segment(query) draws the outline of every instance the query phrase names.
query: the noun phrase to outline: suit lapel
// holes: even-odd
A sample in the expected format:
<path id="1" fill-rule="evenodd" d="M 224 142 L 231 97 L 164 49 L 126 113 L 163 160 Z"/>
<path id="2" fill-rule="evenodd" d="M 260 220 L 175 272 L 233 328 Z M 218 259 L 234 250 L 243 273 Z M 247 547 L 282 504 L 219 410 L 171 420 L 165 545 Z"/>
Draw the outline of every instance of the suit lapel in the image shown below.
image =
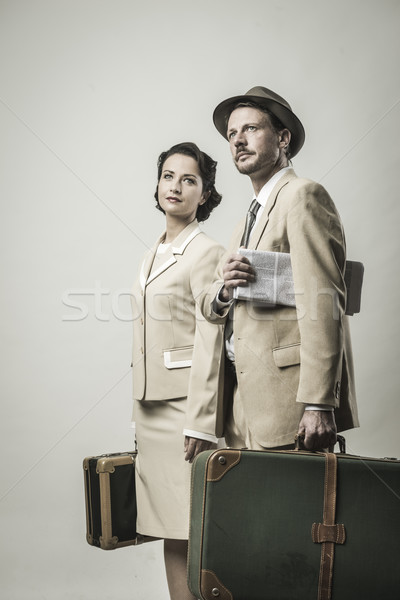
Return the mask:
<path id="1" fill-rule="evenodd" d="M 293 169 L 288 171 L 281 177 L 272 190 L 269 196 L 261 217 L 258 222 L 251 235 L 249 246 L 251 248 L 256 249 L 262 237 L 269 220 L 270 214 L 276 203 L 279 193 L 283 187 L 289 183 L 293 178 L 297 177 Z"/>
<path id="2" fill-rule="evenodd" d="M 144 290 L 148 279 L 157 249 L 160 243 L 162 243 L 165 238 L 165 231 L 158 239 L 157 241 L 151 249 L 146 255 L 142 263 L 139 279 L 141 289 Z"/>
<path id="3" fill-rule="evenodd" d="M 167 250 L 165 256 L 165 260 L 159 268 L 149 275 L 156 251 L 159 244 L 165 237 L 165 233 L 161 236 L 151 251 L 151 255 L 148 262 L 146 260 L 144 264 L 143 280 L 144 286 L 148 284 L 163 273 L 178 261 L 177 260 L 176 255 L 182 255 L 188 245 L 201 231 L 196 219 L 181 232 Z"/>

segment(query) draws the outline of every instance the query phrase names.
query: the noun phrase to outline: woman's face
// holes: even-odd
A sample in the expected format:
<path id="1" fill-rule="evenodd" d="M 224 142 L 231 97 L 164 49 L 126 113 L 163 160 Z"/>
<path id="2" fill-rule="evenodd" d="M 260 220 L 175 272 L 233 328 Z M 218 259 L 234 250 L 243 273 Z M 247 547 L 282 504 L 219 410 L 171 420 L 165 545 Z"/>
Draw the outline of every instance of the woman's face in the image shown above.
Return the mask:
<path id="1" fill-rule="evenodd" d="M 203 193 L 203 184 L 197 161 L 193 158 L 189 156 L 181 154 L 173 154 L 167 158 L 163 165 L 160 179 L 158 185 L 158 200 L 161 207 L 165 212 L 168 218 L 189 223 L 195 218 L 198 207 L 206 201 L 206 197 Z"/>

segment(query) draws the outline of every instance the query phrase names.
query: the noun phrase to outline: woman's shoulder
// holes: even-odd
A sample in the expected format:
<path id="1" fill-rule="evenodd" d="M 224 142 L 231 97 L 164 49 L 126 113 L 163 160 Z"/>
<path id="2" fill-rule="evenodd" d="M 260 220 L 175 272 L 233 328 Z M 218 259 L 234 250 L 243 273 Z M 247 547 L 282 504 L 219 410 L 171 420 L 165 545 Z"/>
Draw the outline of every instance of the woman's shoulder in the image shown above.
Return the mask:
<path id="1" fill-rule="evenodd" d="M 203 232 L 201 232 L 193 239 L 192 244 L 192 250 L 200 259 L 200 257 L 209 255 L 213 260 L 217 259 L 225 252 L 225 248 L 218 242 Z"/>
<path id="2" fill-rule="evenodd" d="M 193 241 L 197 240 L 197 243 L 205 248 L 220 248 L 224 250 L 224 247 L 218 242 L 203 231 L 199 231 L 201 232 L 195 237 Z"/>

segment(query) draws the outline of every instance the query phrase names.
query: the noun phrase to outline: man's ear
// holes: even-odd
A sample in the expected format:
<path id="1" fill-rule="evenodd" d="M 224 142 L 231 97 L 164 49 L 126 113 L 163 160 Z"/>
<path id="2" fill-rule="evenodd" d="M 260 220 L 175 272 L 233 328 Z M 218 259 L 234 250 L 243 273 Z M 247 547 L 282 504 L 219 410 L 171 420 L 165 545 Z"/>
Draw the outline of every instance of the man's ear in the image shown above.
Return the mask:
<path id="1" fill-rule="evenodd" d="M 279 132 L 279 144 L 281 148 L 287 148 L 290 143 L 291 139 L 291 132 L 287 129 L 285 128 Z"/>

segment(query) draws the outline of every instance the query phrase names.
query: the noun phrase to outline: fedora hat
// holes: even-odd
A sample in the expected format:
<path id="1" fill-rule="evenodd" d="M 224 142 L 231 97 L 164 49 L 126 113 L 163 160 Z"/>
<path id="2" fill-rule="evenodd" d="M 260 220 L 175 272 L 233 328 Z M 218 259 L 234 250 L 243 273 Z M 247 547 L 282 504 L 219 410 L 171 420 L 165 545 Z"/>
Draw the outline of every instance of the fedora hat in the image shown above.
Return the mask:
<path id="1" fill-rule="evenodd" d="M 227 138 L 227 125 L 229 117 L 234 107 L 238 103 L 251 101 L 266 107 L 270 112 L 274 114 L 291 133 L 291 140 L 290 145 L 292 157 L 296 155 L 300 150 L 304 143 L 305 137 L 304 127 L 298 118 L 293 112 L 288 102 L 283 98 L 274 92 L 262 86 L 255 86 L 249 90 L 246 94 L 229 98 L 220 103 L 214 111 L 213 116 L 214 123 L 217 129 L 226 140 Z"/>

